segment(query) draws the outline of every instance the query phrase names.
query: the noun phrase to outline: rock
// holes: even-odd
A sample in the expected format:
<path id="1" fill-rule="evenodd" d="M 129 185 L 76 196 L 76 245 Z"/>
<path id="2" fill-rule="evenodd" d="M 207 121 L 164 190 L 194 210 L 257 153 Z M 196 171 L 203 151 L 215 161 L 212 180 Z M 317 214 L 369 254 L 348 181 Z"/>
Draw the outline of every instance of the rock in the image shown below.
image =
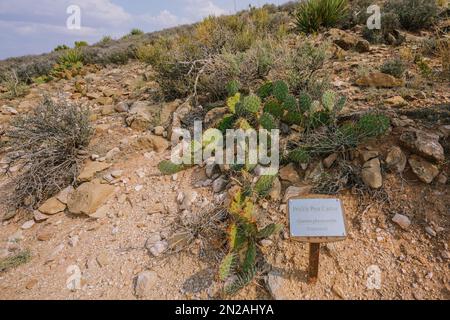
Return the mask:
<path id="1" fill-rule="evenodd" d="M 35 224 L 34 220 L 29 220 L 22 224 L 21 229 L 26 230 L 31 229 L 34 225 Z"/>
<path id="2" fill-rule="evenodd" d="M 406 167 L 407 159 L 405 155 L 402 150 L 398 146 L 394 146 L 389 150 L 385 161 L 388 167 L 389 168 L 394 169 L 397 173 L 402 173 Z"/>
<path id="3" fill-rule="evenodd" d="M 309 166 L 306 172 L 305 173 L 305 180 L 312 181 L 316 181 L 320 179 L 322 175 L 324 170 L 323 166 L 322 161 L 317 161 L 319 162 L 311 163 Z"/>
<path id="4" fill-rule="evenodd" d="M 0 112 L 1 114 L 6 115 L 17 115 L 18 113 L 18 111 L 12 107 L 5 105 L 1 107 Z"/>
<path id="5" fill-rule="evenodd" d="M 115 111 L 115 107 L 112 105 L 106 105 L 102 107 L 101 111 L 101 115 L 105 116 L 113 114 Z"/>
<path id="6" fill-rule="evenodd" d="M 70 195 L 74 190 L 74 189 L 71 185 L 67 187 L 59 192 L 56 196 L 56 198 L 62 203 L 67 205 L 68 199 Z"/>
<path id="7" fill-rule="evenodd" d="M 221 172 L 220 167 L 216 162 L 216 161 L 215 157 L 212 157 L 206 160 L 205 171 L 206 176 L 211 179 L 217 176 Z"/>
<path id="8" fill-rule="evenodd" d="M 34 220 L 39 223 L 40 222 L 42 222 L 48 219 L 49 217 L 49 216 L 42 213 L 38 210 L 35 210 L 33 213 Z"/>
<path id="9" fill-rule="evenodd" d="M 215 193 L 219 193 L 225 190 L 226 187 L 228 182 L 227 181 L 223 176 L 222 176 L 213 181 L 212 187 L 213 185 L 213 190 Z"/>
<path id="10" fill-rule="evenodd" d="M 287 286 L 286 285 L 286 281 L 278 272 L 272 271 L 270 272 L 269 272 L 265 279 L 265 281 L 267 288 L 274 300 L 286 300 L 287 298 L 286 294 L 285 294 L 284 290 Z"/>
<path id="11" fill-rule="evenodd" d="M 43 203 L 38 209 L 40 212 L 48 215 L 52 215 L 56 214 L 65 210 L 66 206 L 65 204 L 60 201 L 55 197 L 52 197 Z"/>
<path id="12" fill-rule="evenodd" d="M 73 236 L 71 236 L 68 241 L 69 245 L 72 247 L 76 247 L 77 243 L 78 245 L 79 240 L 79 236 L 75 235 Z"/>
<path id="13" fill-rule="evenodd" d="M 169 148 L 169 143 L 165 138 L 158 136 L 154 135 L 150 135 L 146 135 L 140 136 L 137 140 L 138 147 L 141 149 L 148 150 L 153 150 L 157 152 L 158 153 L 164 152 L 165 150 Z"/>
<path id="14" fill-rule="evenodd" d="M 410 165 L 413 171 L 422 182 L 424 182 L 428 184 L 432 182 L 438 175 L 439 171 L 438 167 L 428 162 L 422 158 L 416 155 L 412 155 L 409 159 L 408 162 Z"/>
<path id="15" fill-rule="evenodd" d="M 44 231 L 46 230 L 39 232 L 37 235 L 37 240 L 40 241 L 45 242 L 43 241 L 48 241 L 53 237 L 53 233 L 49 231 Z"/>
<path id="16" fill-rule="evenodd" d="M 28 281 L 25 287 L 26 287 L 27 290 L 31 290 L 32 289 L 38 284 L 38 280 L 36 279 L 32 279 Z"/>
<path id="17" fill-rule="evenodd" d="M 435 237 L 437 236 L 437 234 L 435 230 L 429 226 L 428 226 L 424 228 L 426 229 L 425 230 L 430 236 Z"/>
<path id="18" fill-rule="evenodd" d="M 332 288 L 332 290 L 338 297 L 342 299 L 346 299 L 346 297 L 344 291 L 339 285 L 335 284 L 334 284 Z"/>
<path id="19" fill-rule="evenodd" d="M 363 182 L 368 186 L 374 189 L 379 189 L 382 185 L 382 179 L 380 162 L 378 158 L 375 158 L 365 163 L 363 166 L 361 174 Z"/>
<path id="20" fill-rule="evenodd" d="M 158 279 L 158 276 L 156 272 L 152 271 L 144 271 L 140 273 L 139 273 L 135 280 L 135 288 L 134 286 L 135 295 L 140 298 L 144 297 L 153 290 L 156 289 L 156 283 Z"/>
<path id="21" fill-rule="evenodd" d="M 363 162 L 365 163 L 370 160 L 379 156 L 379 152 L 375 150 L 364 150 L 360 152 L 360 155 Z"/>
<path id="22" fill-rule="evenodd" d="M 358 41 L 358 37 L 355 36 L 345 31 L 340 29 L 332 28 L 327 33 L 326 31 L 325 36 L 329 38 L 337 45 L 341 48 L 345 50 L 349 50 L 355 47 Z"/>
<path id="23" fill-rule="evenodd" d="M 225 115 L 229 113 L 229 109 L 226 105 L 225 107 L 217 107 L 212 109 L 207 112 L 204 119 L 205 127 L 208 128 L 214 128 L 218 125 Z"/>
<path id="24" fill-rule="evenodd" d="M 401 214 L 395 214 L 395 215 L 392 219 L 392 221 L 399 225 L 402 229 L 406 230 L 410 227 L 411 223 L 410 219 L 406 216 Z"/>
<path id="25" fill-rule="evenodd" d="M 411 129 L 406 131 L 400 136 L 400 140 L 402 144 L 413 152 L 421 156 L 430 160 L 440 162 L 445 160 L 444 150 L 442 146 L 439 142 L 439 136 L 435 134 L 428 133 L 420 130 Z"/>
<path id="26" fill-rule="evenodd" d="M 333 153 L 323 160 L 323 164 L 327 169 L 331 168 L 331 167 L 337 159 L 338 155 L 337 153 Z"/>
<path id="27" fill-rule="evenodd" d="M 300 182 L 300 177 L 298 173 L 295 168 L 295 164 L 291 163 L 286 166 L 280 169 L 279 174 L 280 179 L 284 181 L 287 181 L 293 184 Z"/>
<path id="28" fill-rule="evenodd" d="M 111 176 L 116 179 L 121 177 L 123 174 L 123 170 L 114 170 L 111 172 Z"/>
<path id="29" fill-rule="evenodd" d="M 107 216 L 108 214 L 111 210 L 109 206 L 108 205 L 104 205 L 98 209 L 93 213 L 89 215 L 92 218 L 97 219 L 101 219 Z"/>
<path id="30" fill-rule="evenodd" d="M 120 148 L 116 147 L 112 149 L 107 152 L 105 156 L 105 160 L 110 161 L 114 159 L 120 152 Z"/>
<path id="31" fill-rule="evenodd" d="M 164 253 L 167 250 L 168 246 L 168 242 L 165 240 L 160 240 L 162 241 L 158 241 L 149 248 L 150 253 L 154 256 L 157 257 Z"/>
<path id="32" fill-rule="evenodd" d="M 79 176 L 78 177 L 78 181 L 81 182 L 86 182 L 92 180 L 95 174 L 99 172 L 103 171 L 111 167 L 111 164 L 104 162 L 91 161 L 89 160 L 82 170 Z"/>
<path id="33" fill-rule="evenodd" d="M 97 180 L 93 180 L 95 181 L 84 183 L 81 185 L 70 195 L 69 200 L 67 205 L 70 212 L 74 214 L 85 214 L 90 215 L 96 212 L 99 207 L 114 193 L 115 187 L 113 186 L 102 184 Z"/>
<path id="34" fill-rule="evenodd" d="M 304 195 L 306 195 L 310 193 L 312 189 L 312 186 L 308 185 L 303 185 L 305 186 L 292 186 L 288 187 L 286 191 L 283 199 L 283 203 L 287 203 L 287 202 L 290 198 L 299 196 Z"/>
<path id="35" fill-rule="evenodd" d="M 198 193 L 194 191 L 184 191 L 183 194 L 180 206 L 180 210 L 190 210 L 193 204 L 196 200 L 198 195 Z"/>
<path id="36" fill-rule="evenodd" d="M 408 103 L 400 96 L 396 96 L 389 98 L 385 100 L 385 103 L 388 105 L 392 107 L 400 107 L 405 105 Z"/>
<path id="37" fill-rule="evenodd" d="M 179 100 L 175 100 L 174 102 L 157 105 L 153 105 L 146 102 L 138 101 L 134 103 L 130 108 L 130 116 L 126 119 L 126 123 L 134 130 L 140 131 L 144 131 L 148 130 L 151 126 L 160 125 L 164 127 L 168 126 L 173 113 L 178 108 L 179 104 Z"/>
<path id="38" fill-rule="evenodd" d="M 118 103 L 114 106 L 114 110 L 119 113 L 129 112 L 127 111 L 129 111 L 129 107 L 128 103 L 124 102 L 120 102 Z"/>
<path id="39" fill-rule="evenodd" d="M 107 105 L 112 107 L 112 106 L 114 102 L 113 98 L 109 97 L 100 97 L 96 99 L 96 103 L 100 105 L 105 106 Z M 113 108 L 112 109 L 113 111 Z"/>
<path id="40" fill-rule="evenodd" d="M 277 201 L 281 199 L 281 196 L 282 186 L 280 181 L 277 176 L 274 181 L 271 189 L 269 193 L 269 196 L 271 200 Z"/>
<path id="41" fill-rule="evenodd" d="M 15 210 L 10 210 L 6 212 L 2 217 L 2 221 L 6 221 L 12 219 L 15 215 L 16 217 L 17 211 Z"/>
<path id="42" fill-rule="evenodd" d="M 96 258 L 96 260 L 100 267 L 104 267 L 109 264 L 109 258 L 107 254 L 105 253 L 100 253 Z"/>
<path id="43" fill-rule="evenodd" d="M 156 126 L 154 129 L 154 134 L 158 136 L 163 136 L 163 135 L 165 131 L 164 127 L 162 126 Z"/>
<path id="44" fill-rule="evenodd" d="M 443 172 L 438 176 L 437 181 L 438 183 L 444 185 L 447 183 L 448 179 L 447 175 Z"/>
<path id="45" fill-rule="evenodd" d="M 361 40 L 358 40 L 355 46 L 355 50 L 360 53 L 369 52 L 370 52 L 370 45 L 369 41 L 368 41 L 364 39 L 359 39 Z"/>
<path id="46" fill-rule="evenodd" d="M 450 258 L 450 254 L 449 252 L 444 250 L 444 251 L 441 252 L 441 255 L 443 259 L 449 260 Z"/>
<path id="47" fill-rule="evenodd" d="M 372 72 L 357 79 L 355 83 L 359 86 L 379 87 L 384 88 L 388 88 L 399 87 L 404 85 L 404 81 L 400 79 L 398 79 L 390 75 L 379 72 Z"/>

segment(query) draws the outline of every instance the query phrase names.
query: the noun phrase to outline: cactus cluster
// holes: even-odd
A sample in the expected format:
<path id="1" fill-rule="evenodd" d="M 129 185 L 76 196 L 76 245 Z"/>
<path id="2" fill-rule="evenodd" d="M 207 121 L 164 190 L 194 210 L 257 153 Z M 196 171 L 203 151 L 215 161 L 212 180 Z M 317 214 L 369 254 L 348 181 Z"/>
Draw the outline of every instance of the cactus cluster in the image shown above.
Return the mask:
<path id="1" fill-rule="evenodd" d="M 235 194 L 228 210 L 233 221 L 228 229 L 228 240 L 229 252 L 223 259 L 219 268 L 219 277 L 223 282 L 236 275 L 233 281 L 229 282 L 225 287 L 225 293 L 231 295 L 236 293 L 244 286 L 251 282 L 257 271 L 257 265 L 258 253 L 257 242 L 269 237 L 281 230 L 282 225 L 275 224 L 271 224 L 262 229 L 258 229 L 255 218 L 254 207 L 251 198 L 245 196 L 243 192 L 239 191 Z"/>

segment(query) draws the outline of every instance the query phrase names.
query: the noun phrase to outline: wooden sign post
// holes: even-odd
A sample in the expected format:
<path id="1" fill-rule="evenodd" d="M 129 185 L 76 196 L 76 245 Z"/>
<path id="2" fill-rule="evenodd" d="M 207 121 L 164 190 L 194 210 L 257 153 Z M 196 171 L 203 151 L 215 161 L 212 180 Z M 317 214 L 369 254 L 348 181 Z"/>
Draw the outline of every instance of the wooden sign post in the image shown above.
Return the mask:
<path id="1" fill-rule="evenodd" d="M 344 209 L 341 200 L 336 198 L 319 195 L 310 197 L 295 197 L 288 200 L 288 215 L 290 230 L 290 237 L 294 240 L 309 243 L 309 268 L 308 272 L 309 278 L 309 283 L 317 283 L 319 268 L 320 246 L 321 243 L 341 241 L 346 239 L 347 235 L 347 226 Z"/>

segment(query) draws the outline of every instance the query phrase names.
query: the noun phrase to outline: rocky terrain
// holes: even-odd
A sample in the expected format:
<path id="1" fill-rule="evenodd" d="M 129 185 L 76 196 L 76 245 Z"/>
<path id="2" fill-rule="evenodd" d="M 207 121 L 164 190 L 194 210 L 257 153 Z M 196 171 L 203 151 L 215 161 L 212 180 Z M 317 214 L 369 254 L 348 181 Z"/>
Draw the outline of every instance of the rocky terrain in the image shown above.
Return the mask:
<path id="1" fill-rule="evenodd" d="M 63 79 L 31 84 L 27 93 L 20 97 L 4 97 L 0 99 L 0 130 L 3 140 L 14 118 L 32 112 L 47 96 L 56 101 L 69 101 L 88 108 L 94 133 L 86 149 L 77 181 L 34 208 L 13 208 L 5 201 L 11 175 L 2 175 L 0 183 L 4 187 L 0 207 L 0 299 L 224 299 L 217 269 L 224 252 L 211 249 L 211 241 L 196 230 L 205 221 L 211 222 L 226 209 L 239 182 L 230 175 L 228 168 L 209 162 L 169 175 L 161 175 L 158 163 L 170 158 L 173 128 L 183 125 L 188 114 L 204 119 L 214 119 L 218 109 L 204 107 L 193 99 L 157 100 L 159 86 L 154 80 L 154 66 L 133 59 L 128 64 L 85 68 L 83 73 Z M 390 117 L 388 132 L 349 151 L 347 160 L 361 168 L 357 174 L 366 188 L 348 188 L 339 191 L 349 224 L 349 236 L 345 241 L 323 245 L 321 249 L 320 274 L 316 286 L 307 283 L 308 245 L 289 239 L 286 205 L 288 197 L 318 193 L 315 177 L 340 169 L 341 159 L 335 152 L 307 164 L 284 163 L 266 198 L 258 198 L 255 203 L 258 226 L 276 222 L 285 226 L 281 232 L 259 242 L 258 247 L 265 259 L 265 269 L 231 299 L 450 299 L 449 247 L 450 207 L 449 169 L 450 131 L 450 88 L 448 79 L 421 76 L 418 66 L 410 67 L 402 79 L 379 71 L 381 62 L 399 57 L 406 59 L 433 31 L 401 32 L 405 39 L 401 45 L 373 44 L 363 39 L 361 26 L 346 30 L 332 28 L 313 37 L 316 43 L 331 41 L 330 56 L 322 68 L 329 76 L 332 89 L 348 99 L 339 117 L 350 119 L 374 108 Z M 9 169 L 13 175 L 19 168 L 8 168 L 8 147 L 1 145 L 1 170 Z M 381 285 L 375 289 L 368 286 L 374 266 L 381 271 Z M 441 68 L 441 59 L 436 56 L 425 57 L 429 69 Z M 27 260 L 12 268 L 3 267 L 10 257 Z M 301 35 L 291 38 L 300 42 Z"/>

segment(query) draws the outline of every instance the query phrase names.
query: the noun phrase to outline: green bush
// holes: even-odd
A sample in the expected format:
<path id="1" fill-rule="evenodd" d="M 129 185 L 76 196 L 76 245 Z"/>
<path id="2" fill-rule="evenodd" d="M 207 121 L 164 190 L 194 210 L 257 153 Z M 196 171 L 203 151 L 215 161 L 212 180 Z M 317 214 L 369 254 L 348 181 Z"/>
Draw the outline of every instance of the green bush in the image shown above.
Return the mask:
<path id="1" fill-rule="evenodd" d="M 396 59 L 388 60 L 382 64 L 381 68 L 380 66 L 380 71 L 398 78 L 402 78 L 406 70 L 406 65 L 403 61 L 403 60 L 399 58 L 394 58 Z"/>
<path id="2" fill-rule="evenodd" d="M 130 36 L 134 36 L 143 35 L 144 33 L 143 31 L 137 28 L 133 28 L 130 32 L 129 34 Z"/>
<path id="3" fill-rule="evenodd" d="M 66 45 L 57 45 L 59 46 L 55 47 L 53 51 L 55 52 L 62 51 L 70 49 L 71 48 Z"/>
<path id="4" fill-rule="evenodd" d="M 437 17 L 438 11 L 438 7 L 435 0 L 391 0 L 386 4 L 385 9 L 387 11 L 391 11 L 398 15 L 399 21 L 403 28 L 411 31 L 415 31 L 426 28 L 430 27 Z"/>
<path id="5" fill-rule="evenodd" d="M 76 47 L 74 48 L 79 48 L 88 46 L 88 43 L 85 41 L 75 41 L 74 46 Z"/>
<path id="6" fill-rule="evenodd" d="M 322 28 L 336 27 L 348 14 L 348 0 L 309 0 L 301 3 L 296 13 L 296 26 L 299 31 L 305 33 L 310 33 L 318 31 Z"/>

